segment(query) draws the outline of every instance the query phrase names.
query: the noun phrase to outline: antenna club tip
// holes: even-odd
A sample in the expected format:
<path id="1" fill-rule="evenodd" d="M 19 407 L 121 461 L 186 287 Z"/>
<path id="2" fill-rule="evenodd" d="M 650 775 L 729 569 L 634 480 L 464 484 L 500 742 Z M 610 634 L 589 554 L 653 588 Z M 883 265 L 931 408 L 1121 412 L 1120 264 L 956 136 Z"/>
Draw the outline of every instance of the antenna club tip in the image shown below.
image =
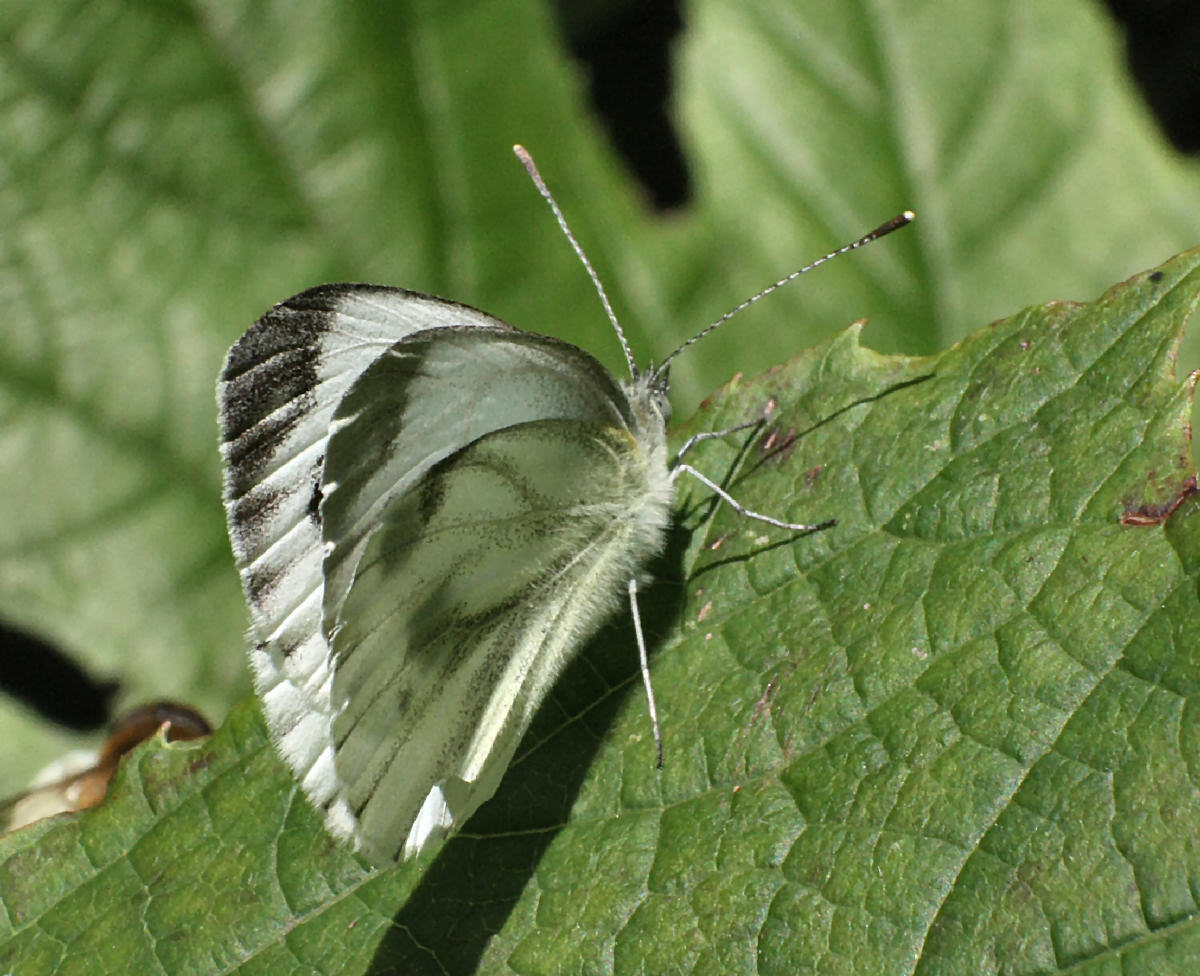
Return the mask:
<path id="1" fill-rule="evenodd" d="M 857 247 L 870 242 L 891 233 L 896 230 L 906 226 L 914 220 L 916 216 L 915 212 L 911 210 L 905 210 L 881 225 L 865 237 L 854 243 L 851 247 Z"/>
<path id="2" fill-rule="evenodd" d="M 513 149 L 514 153 L 541 194 L 545 197 L 548 193 L 538 171 L 535 163 L 530 153 L 520 144 L 514 144 Z"/>

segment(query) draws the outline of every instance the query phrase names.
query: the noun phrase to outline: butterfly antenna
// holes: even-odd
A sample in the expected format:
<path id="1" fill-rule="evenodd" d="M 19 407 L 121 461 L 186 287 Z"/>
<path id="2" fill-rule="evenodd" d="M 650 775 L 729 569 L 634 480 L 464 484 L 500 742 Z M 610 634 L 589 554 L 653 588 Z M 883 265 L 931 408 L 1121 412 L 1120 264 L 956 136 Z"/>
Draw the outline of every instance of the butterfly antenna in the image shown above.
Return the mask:
<path id="1" fill-rule="evenodd" d="M 522 164 L 538 191 L 549 204 L 560 227 L 587 272 L 617 335 L 626 359 L 631 375 L 636 377 L 638 370 L 626 337 L 612 307 L 603 285 L 583 249 L 569 227 L 561 210 L 542 178 L 531 156 L 525 148 L 519 144 L 513 146 L 513 151 Z"/>
<path id="2" fill-rule="evenodd" d="M 685 349 L 700 340 L 748 307 L 802 275 L 841 255 L 857 249 L 882 237 L 912 222 L 915 218 L 914 211 L 904 211 L 865 235 L 854 241 L 828 253 L 807 265 L 796 270 L 743 301 L 679 346 L 664 359 L 656 371 L 656 375 L 663 374 L 673 359 Z"/>

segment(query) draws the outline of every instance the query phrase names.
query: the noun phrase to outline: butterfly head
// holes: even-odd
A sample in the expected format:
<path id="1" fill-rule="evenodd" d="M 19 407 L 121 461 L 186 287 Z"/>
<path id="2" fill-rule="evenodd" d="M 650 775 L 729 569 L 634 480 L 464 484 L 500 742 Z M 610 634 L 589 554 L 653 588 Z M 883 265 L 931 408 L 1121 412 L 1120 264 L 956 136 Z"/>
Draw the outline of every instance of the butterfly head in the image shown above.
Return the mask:
<path id="1" fill-rule="evenodd" d="M 672 411 L 669 399 L 669 367 L 665 365 L 656 369 L 652 362 L 645 369 L 633 368 L 631 379 L 624 385 L 642 426 L 655 421 L 665 427 L 671 421 Z"/>

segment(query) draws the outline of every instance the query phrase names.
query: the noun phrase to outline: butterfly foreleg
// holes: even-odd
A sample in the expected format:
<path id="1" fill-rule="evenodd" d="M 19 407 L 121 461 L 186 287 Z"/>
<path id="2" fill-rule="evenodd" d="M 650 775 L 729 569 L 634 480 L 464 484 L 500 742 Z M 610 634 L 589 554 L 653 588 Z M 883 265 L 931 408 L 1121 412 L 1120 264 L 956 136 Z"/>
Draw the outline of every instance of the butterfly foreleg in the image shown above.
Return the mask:
<path id="1" fill-rule="evenodd" d="M 730 434 L 742 431 L 762 424 L 766 418 L 765 413 L 764 416 L 720 430 L 703 432 L 692 435 L 682 446 L 676 454 L 674 460 L 674 465 L 677 466 L 685 454 L 698 444 L 705 441 L 722 438 Z"/>
<path id="2" fill-rule="evenodd" d="M 742 516 L 780 528 L 800 532 L 823 530 L 835 526 L 837 521 L 833 519 L 818 523 L 795 523 L 786 521 L 748 509 L 717 484 L 695 468 L 685 463 L 677 463 L 670 473 L 671 482 L 674 482 L 680 473 L 686 472 L 703 484 L 719 498 L 727 503 L 736 512 Z"/>

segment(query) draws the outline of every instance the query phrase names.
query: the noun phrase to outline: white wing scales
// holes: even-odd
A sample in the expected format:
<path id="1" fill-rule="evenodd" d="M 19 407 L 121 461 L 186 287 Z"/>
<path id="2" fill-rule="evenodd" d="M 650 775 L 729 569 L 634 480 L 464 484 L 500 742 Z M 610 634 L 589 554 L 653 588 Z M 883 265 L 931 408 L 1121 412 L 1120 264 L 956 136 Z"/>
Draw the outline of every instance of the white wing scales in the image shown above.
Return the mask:
<path id="1" fill-rule="evenodd" d="M 330 420 L 344 393 L 374 359 L 407 334 L 437 326 L 509 330 L 505 324 L 474 309 L 399 289 L 365 285 L 326 285 L 306 291 L 272 308 L 230 349 L 217 386 L 225 477 L 224 500 L 232 547 L 249 605 L 255 646 L 251 653 L 256 683 L 269 724 L 281 750 L 310 795 L 331 794 L 335 783 L 329 736 L 330 649 L 322 630 L 324 549 L 319 516 Z"/>

